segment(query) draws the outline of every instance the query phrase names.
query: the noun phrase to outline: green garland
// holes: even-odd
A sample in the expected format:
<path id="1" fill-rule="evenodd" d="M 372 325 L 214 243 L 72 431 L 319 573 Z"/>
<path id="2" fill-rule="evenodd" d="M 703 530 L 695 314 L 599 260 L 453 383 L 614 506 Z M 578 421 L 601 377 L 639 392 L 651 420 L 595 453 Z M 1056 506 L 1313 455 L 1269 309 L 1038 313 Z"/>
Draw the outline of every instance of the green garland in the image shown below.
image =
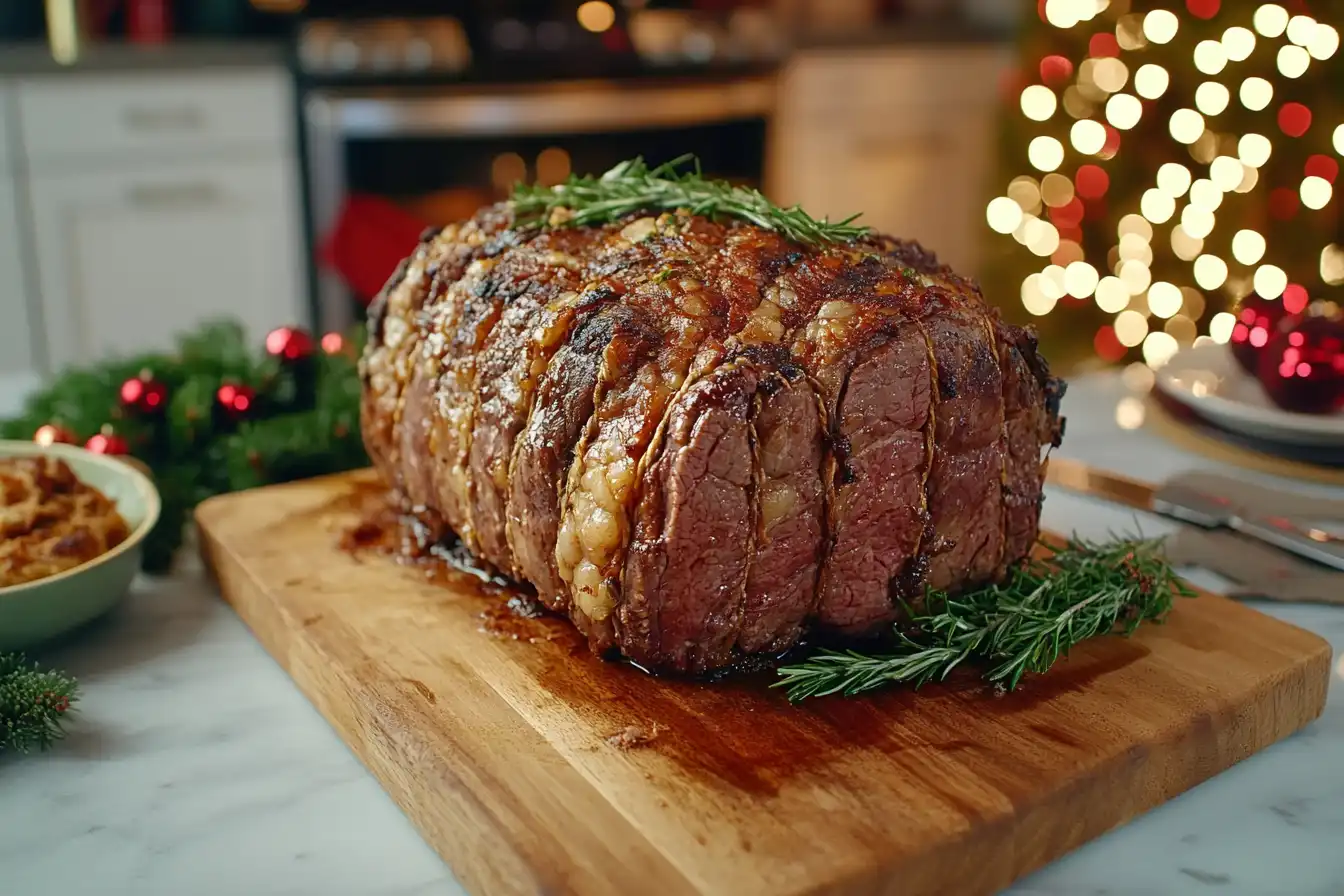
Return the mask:
<path id="1" fill-rule="evenodd" d="M 366 466 L 367 462 L 359 431 L 360 386 L 356 369 L 363 334 L 327 341 L 333 352 L 315 346 L 310 356 L 289 360 L 260 350 L 237 323 L 219 320 L 182 335 L 175 353 L 147 354 L 63 371 L 42 391 L 30 397 L 20 417 L 0 422 L 0 439 L 31 439 L 44 424 L 59 427 L 78 445 L 102 431 L 124 439 L 131 455 L 149 467 L 163 501 L 162 519 L 146 539 L 143 566 L 149 572 L 168 570 L 194 506 L 212 495 Z M 158 412 L 142 412 L 121 400 L 122 384 L 136 377 L 162 385 L 167 395 Z M 255 391 L 250 408 L 244 414 L 228 413 L 216 399 L 217 390 L 228 383 Z"/>
<path id="2" fill-rule="evenodd" d="M 44 750 L 64 735 L 62 724 L 78 699 L 78 687 L 74 679 L 59 671 L 43 670 L 27 662 L 22 654 L 0 654 L 0 754 L 9 751 L 25 753 L 35 749 Z"/>

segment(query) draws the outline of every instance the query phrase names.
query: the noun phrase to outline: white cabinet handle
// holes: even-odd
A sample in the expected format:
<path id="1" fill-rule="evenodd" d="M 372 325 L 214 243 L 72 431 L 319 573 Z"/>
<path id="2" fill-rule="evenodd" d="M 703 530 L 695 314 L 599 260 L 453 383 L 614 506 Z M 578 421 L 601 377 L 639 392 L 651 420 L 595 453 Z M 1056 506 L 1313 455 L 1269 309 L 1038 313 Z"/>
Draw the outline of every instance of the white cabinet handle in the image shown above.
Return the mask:
<path id="1" fill-rule="evenodd" d="M 129 107 L 122 111 L 122 119 L 128 129 L 138 131 L 192 131 L 200 129 L 205 123 L 205 117 L 200 108 L 193 106 L 155 108 L 143 107 Z"/>
<path id="2" fill-rule="evenodd" d="M 223 198 L 223 194 L 216 185 L 208 181 L 156 184 L 139 184 L 130 186 L 125 193 L 129 204 L 147 207 L 206 205 L 216 204 Z"/>

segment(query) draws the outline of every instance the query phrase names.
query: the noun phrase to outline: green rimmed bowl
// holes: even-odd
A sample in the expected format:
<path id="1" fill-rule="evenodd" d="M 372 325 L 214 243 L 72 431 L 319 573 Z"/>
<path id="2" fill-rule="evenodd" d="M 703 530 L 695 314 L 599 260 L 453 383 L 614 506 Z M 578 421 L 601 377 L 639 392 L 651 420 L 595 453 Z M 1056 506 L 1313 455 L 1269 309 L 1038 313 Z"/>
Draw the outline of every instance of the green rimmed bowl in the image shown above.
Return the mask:
<path id="1" fill-rule="evenodd" d="M 114 503 L 131 530 L 129 537 L 114 549 L 79 566 L 50 577 L 0 589 L 0 651 L 24 649 L 61 635 L 106 613 L 124 598 L 141 564 L 144 539 L 159 518 L 161 507 L 159 494 L 150 479 L 127 462 L 63 444 L 44 446 L 37 443 L 0 440 L 0 457 L 52 455 L 67 462 L 78 479 L 106 495 Z"/>

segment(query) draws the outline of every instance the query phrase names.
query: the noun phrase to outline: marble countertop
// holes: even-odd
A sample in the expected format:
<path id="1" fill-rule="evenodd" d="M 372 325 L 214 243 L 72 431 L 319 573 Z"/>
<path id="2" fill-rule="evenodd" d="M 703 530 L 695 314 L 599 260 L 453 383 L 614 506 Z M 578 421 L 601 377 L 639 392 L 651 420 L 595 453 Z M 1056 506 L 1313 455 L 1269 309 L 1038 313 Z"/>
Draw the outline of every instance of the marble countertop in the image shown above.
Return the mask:
<path id="1" fill-rule="evenodd" d="M 309 896 L 452 896 L 463 892 L 439 858 L 207 583 L 188 557 L 173 578 L 140 581 L 123 607 L 41 658 L 77 674 L 83 686 L 81 711 L 66 740 L 48 754 L 0 757 L 0 891 L 7 896 Z M 1324 896 L 1339 893 L 1344 875 L 1344 662 L 1339 662 L 1324 716 L 1311 727 L 1016 884 L 1009 896 L 1121 896 L 1213 892 L 1223 896 Z M 1210 463 L 1171 447 L 1143 429 L 1121 429 L 1114 420 L 1125 389 L 1114 376 L 1092 375 L 1073 382 L 1064 406 L 1070 425 L 1063 454 L 1153 480 Z M 1051 491 L 1044 509 L 1047 526 L 1098 537 L 1110 530 L 1133 530 L 1134 514 Z M 1344 655 L 1344 609 L 1274 604 L 1263 611 L 1319 633 Z M 1143 520 L 1145 533 L 1163 531 L 1161 523 Z"/>

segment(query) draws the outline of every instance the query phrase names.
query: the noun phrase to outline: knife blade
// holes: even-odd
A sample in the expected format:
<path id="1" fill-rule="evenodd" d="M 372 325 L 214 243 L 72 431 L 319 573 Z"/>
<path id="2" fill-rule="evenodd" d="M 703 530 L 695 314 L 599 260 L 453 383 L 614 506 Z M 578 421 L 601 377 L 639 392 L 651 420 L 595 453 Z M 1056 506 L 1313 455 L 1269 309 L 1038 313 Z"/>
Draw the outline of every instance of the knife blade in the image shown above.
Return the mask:
<path id="1" fill-rule="evenodd" d="M 1206 529 L 1227 529 L 1335 569 L 1344 570 L 1344 543 L 1337 542 L 1328 532 L 1300 526 L 1287 518 L 1240 513 L 1227 499 L 1181 485 L 1155 486 L 1117 474 L 1099 470 L 1079 461 L 1063 458 L 1051 458 L 1047 466 L 1046 481 L 1067 490 L 1127 506 Z"/>

